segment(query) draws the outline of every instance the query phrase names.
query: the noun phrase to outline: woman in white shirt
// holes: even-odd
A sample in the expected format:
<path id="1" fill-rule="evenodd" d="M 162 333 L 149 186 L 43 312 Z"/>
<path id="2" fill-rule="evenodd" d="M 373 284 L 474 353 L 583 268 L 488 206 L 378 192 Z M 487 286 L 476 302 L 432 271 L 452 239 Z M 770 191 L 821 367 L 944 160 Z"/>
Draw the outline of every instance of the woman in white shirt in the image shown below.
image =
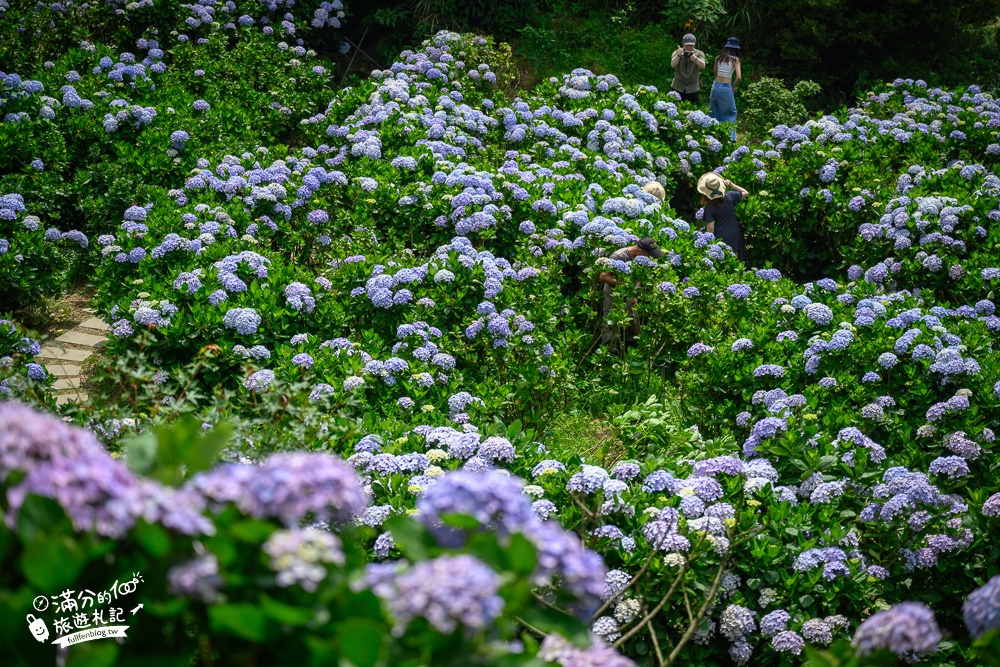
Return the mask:
<path id="1" fill-rule="evenodd" d="M 715 80 L 712 87 L 709 104 L 711 116 L 720 122 L 736 123 L 737 112 L 734 94 L 737 86 L 742 78 L 739 54 L 740 50 L 739 40 L 734 37 L 729 37 L 720 53 L 714 61 Z M 734 127 L 730 133 L 731 140 L 736 141 L 736 132 Z"/>

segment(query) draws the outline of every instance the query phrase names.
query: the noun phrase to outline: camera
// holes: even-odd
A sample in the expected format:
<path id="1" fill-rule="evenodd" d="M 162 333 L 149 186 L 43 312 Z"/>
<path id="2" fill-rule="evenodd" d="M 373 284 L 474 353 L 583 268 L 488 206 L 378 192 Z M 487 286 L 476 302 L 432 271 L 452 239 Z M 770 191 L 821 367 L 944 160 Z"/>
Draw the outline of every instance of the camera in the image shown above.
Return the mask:
<path id="1" fill-rule="evenodd" d="M 683 56 L 689 58 L 693 56 L 693 52 L 691 51 L 685 51 Z"/>

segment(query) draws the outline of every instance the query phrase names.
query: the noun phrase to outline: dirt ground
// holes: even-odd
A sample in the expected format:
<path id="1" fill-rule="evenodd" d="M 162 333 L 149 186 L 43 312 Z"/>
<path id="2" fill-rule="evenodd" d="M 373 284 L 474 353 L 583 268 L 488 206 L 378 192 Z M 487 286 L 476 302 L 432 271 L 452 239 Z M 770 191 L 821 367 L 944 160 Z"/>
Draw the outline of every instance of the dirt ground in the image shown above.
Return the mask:
<path id="1" fill-rule="evenodd" d="M 43 341 L 52 339 L 71 329 L 83 321 L 94 315 L 87 310 L 93 295 L 93 285 L 84 284 L 73 287 L 58 299 L 44 299 L 41 304 L 14 313 L 14 321 L 28 329 L 38 333 Z"/>

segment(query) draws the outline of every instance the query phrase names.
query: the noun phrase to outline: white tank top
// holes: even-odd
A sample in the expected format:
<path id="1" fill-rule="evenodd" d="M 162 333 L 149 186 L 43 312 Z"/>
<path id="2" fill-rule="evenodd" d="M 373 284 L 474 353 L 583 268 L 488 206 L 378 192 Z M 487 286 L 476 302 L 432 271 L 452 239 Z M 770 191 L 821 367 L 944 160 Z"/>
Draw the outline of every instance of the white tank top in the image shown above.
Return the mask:
<path id="1" fill-rule="evenodd" d="M 722 78 L 732 78 L 735 71 L 735 62 L 732 61 L 728 62 L 719 62 L 717 72 L 717 77 Z"/>

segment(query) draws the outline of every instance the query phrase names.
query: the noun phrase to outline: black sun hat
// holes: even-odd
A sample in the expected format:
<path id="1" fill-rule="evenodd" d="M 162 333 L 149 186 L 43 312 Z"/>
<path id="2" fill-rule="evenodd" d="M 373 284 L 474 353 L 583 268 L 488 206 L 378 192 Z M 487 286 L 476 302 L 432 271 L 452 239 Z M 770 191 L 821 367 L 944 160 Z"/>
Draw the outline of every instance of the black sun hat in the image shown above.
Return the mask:
<path id="1" fill-rule="evenodd" d="M 654 239 L 647 237 L 638 241 L 636 245 L 654 258 L 659 258 L 664 255 L 663 251 L 658 247 Z"/>

